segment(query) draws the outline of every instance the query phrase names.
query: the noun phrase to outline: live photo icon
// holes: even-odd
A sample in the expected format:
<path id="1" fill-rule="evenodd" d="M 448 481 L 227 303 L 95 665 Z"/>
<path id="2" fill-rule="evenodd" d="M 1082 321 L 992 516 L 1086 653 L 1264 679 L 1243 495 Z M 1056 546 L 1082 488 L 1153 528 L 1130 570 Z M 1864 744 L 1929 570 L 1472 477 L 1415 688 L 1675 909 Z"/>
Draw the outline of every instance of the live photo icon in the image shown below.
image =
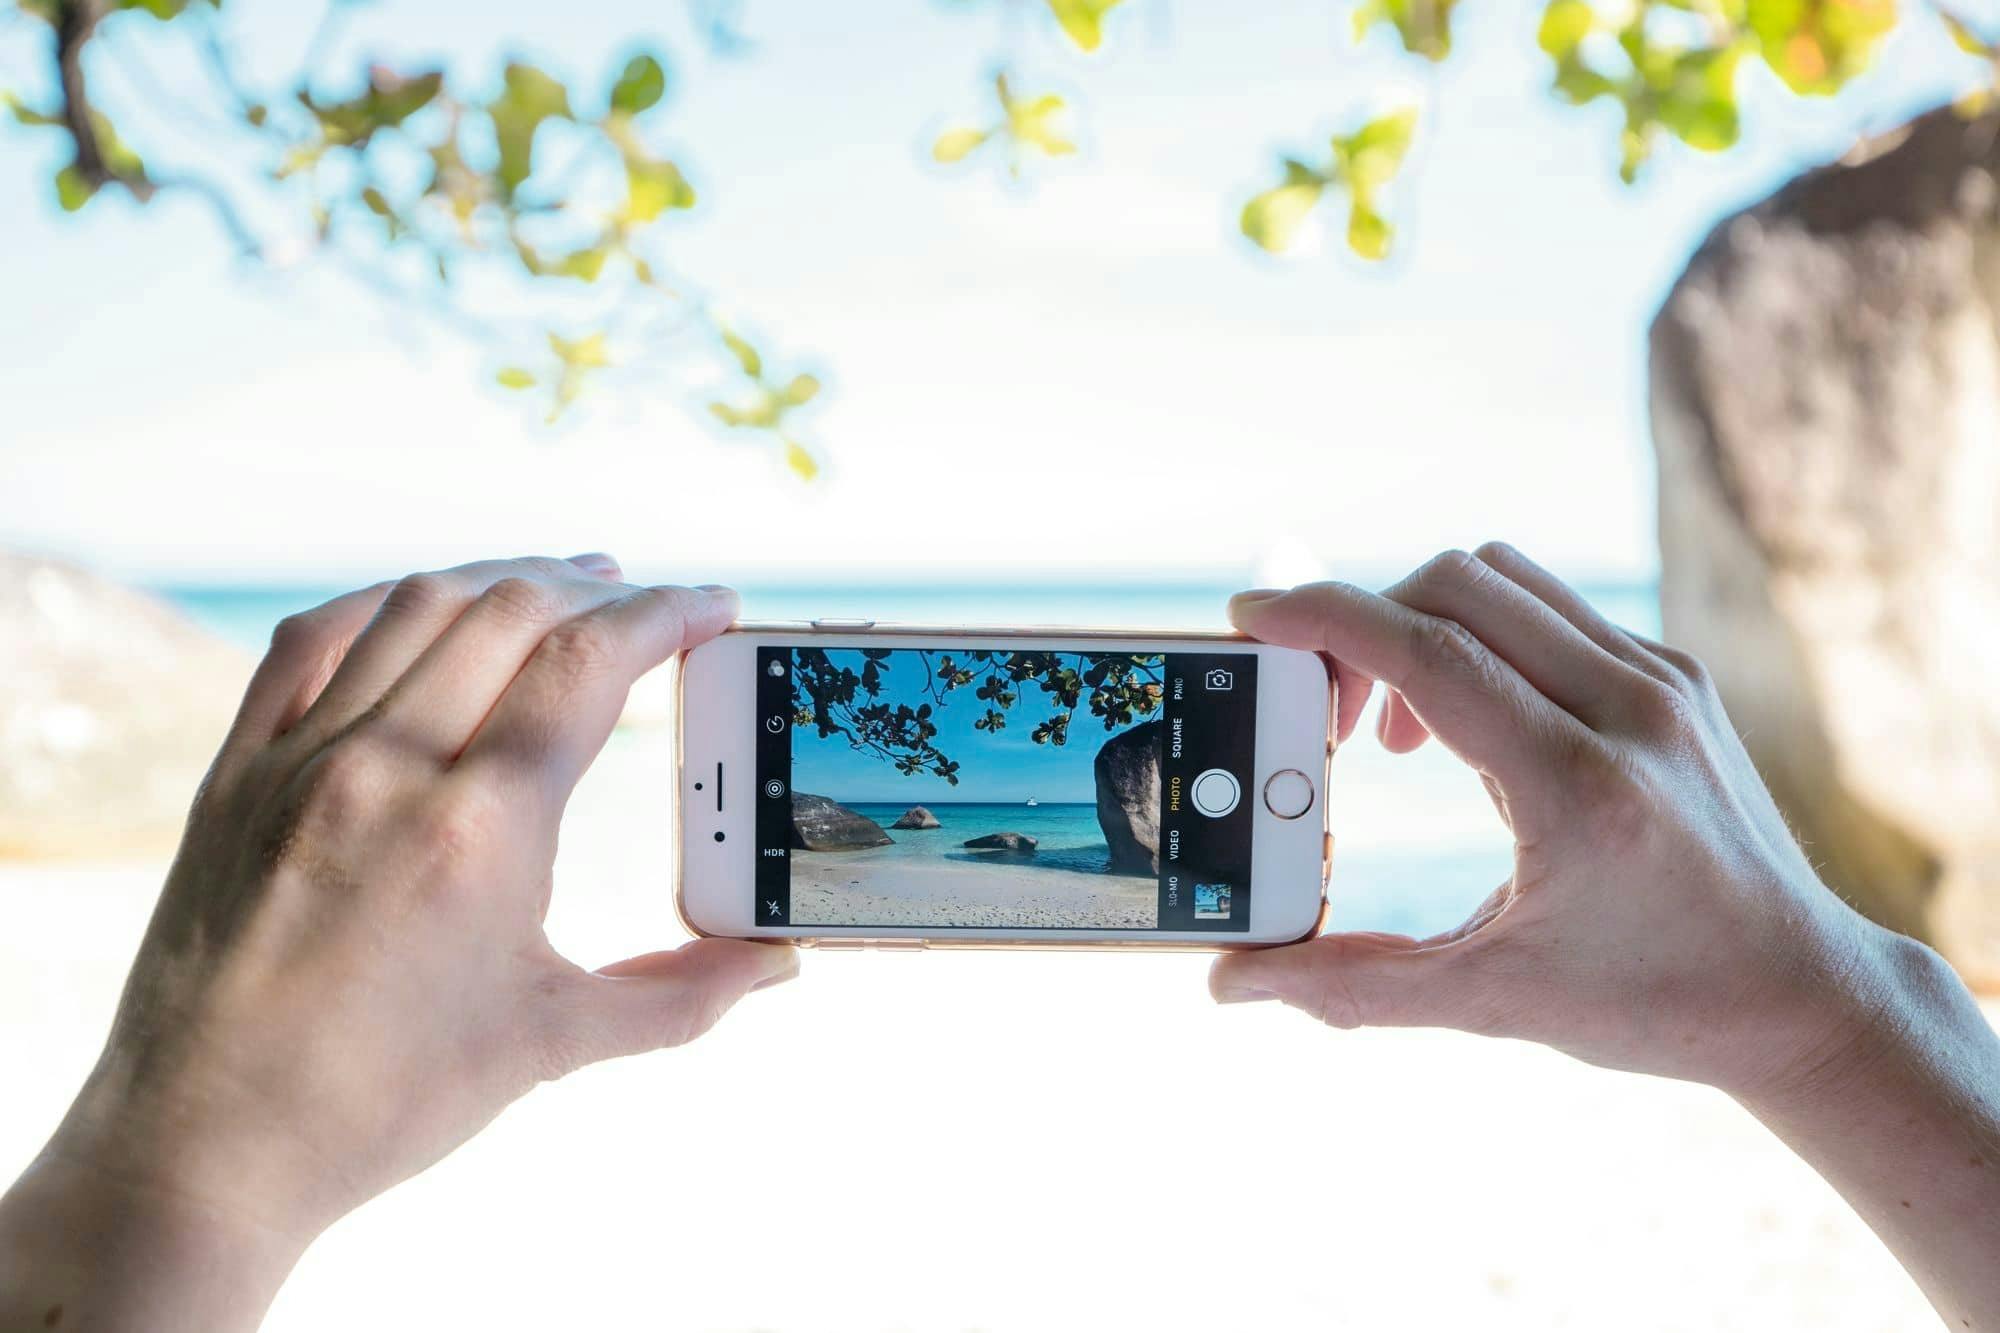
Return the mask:
<path id="1" fill-rule="evenodd" d="M 1209 669 L 1204 677 L 1206 689 L 1210 691 L 1230 691 L 1233 687 L 1233 675 L 1231 671 L 1218 667 Z"/>

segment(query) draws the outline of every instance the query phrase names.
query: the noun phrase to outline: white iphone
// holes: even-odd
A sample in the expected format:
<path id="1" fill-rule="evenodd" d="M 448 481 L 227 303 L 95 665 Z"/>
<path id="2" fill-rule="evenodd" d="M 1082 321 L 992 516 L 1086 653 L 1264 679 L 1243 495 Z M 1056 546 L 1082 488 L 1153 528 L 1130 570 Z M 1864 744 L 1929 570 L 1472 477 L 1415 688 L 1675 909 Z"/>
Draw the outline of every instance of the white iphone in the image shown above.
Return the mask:
<path id="1" fill-rule="evenodd" d="M 1319 657 L 1226 635 L 915 627 L 822 621 L 740 627 L 683 656 L 680 680 L 677 907 L 699 935 L 782 938 L 823 947 L 1233 947 L 1291 942 L 1317 933 L 1324 917 L 1331 844 L 1326 818 L 1332 684 Z"/>

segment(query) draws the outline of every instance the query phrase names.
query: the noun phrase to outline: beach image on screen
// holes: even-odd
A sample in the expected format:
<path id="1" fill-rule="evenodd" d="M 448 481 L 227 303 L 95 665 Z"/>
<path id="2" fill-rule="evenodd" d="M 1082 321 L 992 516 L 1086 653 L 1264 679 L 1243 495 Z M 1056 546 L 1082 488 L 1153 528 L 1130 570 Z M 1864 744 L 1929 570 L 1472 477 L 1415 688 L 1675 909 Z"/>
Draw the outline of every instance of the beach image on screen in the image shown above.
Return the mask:
<path id="1" fill-rule="evenodd" d="M 1161 715 L 1165 661 L 1160 655 L 910 649 L 797 649 L 778 670 L 790 670 L 790 921 L 798 925 L 1152 928 L 1158 924 Z"/>

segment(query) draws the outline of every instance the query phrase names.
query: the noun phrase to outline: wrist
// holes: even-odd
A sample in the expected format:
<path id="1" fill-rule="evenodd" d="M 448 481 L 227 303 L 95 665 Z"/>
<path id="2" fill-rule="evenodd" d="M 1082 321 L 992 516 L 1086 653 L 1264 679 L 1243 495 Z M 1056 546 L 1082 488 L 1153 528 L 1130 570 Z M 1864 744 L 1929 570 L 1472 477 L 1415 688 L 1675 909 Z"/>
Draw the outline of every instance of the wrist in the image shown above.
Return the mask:
<path id="1" fill-rule="evenodd" d="M 100 1154 L 65 1127 L 0 1201 L 0 1329 L 70 1326 L 119 1330 L 253 1330 L 311 1237 L 272 1227 L 225 1202 L 183 1187 L 171 1172 L 133 1171 L 118 1154 Z"/>
<path id="2" fill-rule="evenodd" d="M 177 1064 L 122 1051 L 113 1041 L 38 1160 L 79 1183 L 173 1205 L 211 1226 L 239 1232 L 246 1243 L 300 1252 L 347 1207 L 335 1198 L 341 1184 L 326 1172 L 285 1116 L 269 1112 L 242 1088 L 215 1088 L 215 1080 L 183 1068 L 167 1073 L 161 1066 Z"/>
<path id="3" fill-rule="evenodd" d="M 1963 996 L 1975 1019 L 1978 1014 L 1954 972 L 1933 949 L 1909 937 L 1885 929 L 1843 908 L 1832 945 L 1818 951 L 1810 972 L 1784 978 L 1794 999 L 1788 1020 L 1772 1024 L 1772 1046 L 1761 1070 L 1728 1092 L 1763 1119 L 1787 1119 L 1824 1112 L 1829 1106 L 1858 1099 L 1877 1083 L 1906 1084 L 1929 1027 L 1954 1010 L 1951 996 Z"/>

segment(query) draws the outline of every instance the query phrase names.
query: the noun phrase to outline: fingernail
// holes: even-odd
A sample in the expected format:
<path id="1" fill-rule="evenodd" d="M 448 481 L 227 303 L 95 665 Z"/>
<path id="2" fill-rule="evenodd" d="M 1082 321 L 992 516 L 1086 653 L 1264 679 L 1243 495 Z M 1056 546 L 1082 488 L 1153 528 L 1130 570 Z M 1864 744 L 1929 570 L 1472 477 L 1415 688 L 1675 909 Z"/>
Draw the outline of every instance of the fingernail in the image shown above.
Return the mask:
<path id="1" fill-rule="evenodd" d="M 714 595 L 734 595 L 735 590 L 728 585 L 709 583 L 695 585 L 698 590 Z"/>
<path id="2" fill-rule="evenodd" d="M 1214 993 L 1214 997 L 1219 1003 L 1228 1004 L 1266 1001 L 1279 998 L 1275 992 L 1260 987 L 1231 985 L 1218 988 Z"/>
<path id="3" fill-rule="evenodd" d="M 1279 589 L 1255 589 L 1238 592 L 1231 597 L 1229 604 L 1232 608 L 1266 601 L 1282 595 L 1287 590 Z"/>
<path id="4" fill-rule="evenodd" d="M 567 562 L 589 571 L 602 574 L 617 574 L 621 572 L 618 561 L 609 554 L 601 552 L 589 552 L 569 557 Z"/>

